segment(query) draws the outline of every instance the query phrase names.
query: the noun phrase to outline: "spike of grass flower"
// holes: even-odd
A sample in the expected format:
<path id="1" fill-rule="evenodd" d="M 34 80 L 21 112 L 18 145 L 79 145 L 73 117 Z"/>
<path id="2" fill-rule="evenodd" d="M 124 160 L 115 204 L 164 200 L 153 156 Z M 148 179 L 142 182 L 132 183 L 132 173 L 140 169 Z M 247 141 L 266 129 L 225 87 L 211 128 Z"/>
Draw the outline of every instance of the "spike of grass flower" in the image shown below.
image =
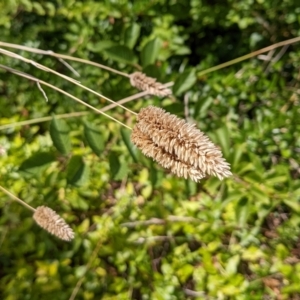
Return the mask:
<path id="1" fill-rule="evenodd" d="M 131 137 L 132 142 L 147 156 L 152 158 L 165 168 L 180 177 L 189 178 L 197 182 L 204 177 L 212 175 L 218 177 L 220 180 L 231 175 L 230 166 L 223 157 L 222 153 L 218 147 L 212 143 L 206 135 L 195 127 L 195 125 L 187 123 L 176 116 L 166 112 L 162 109 L 154 106 L 151 106 L 141 109 L 137 117 L 137 122 L 133 129 Z"/>
<path id="2" fill-rule="evenodd" d="M 44 229 L 50 233 L 54 235 L 63 240 L 68 241 L 72 240 L 74 237 L 74 233 L 70 226 L 66 223 L 64 219 L 59 216 L 55 211 L 50 208 L 46 206 L 39 206 L 34 213 L 33 217 L 37 224 Z"/>
<path id="3" fill-rule="evenodd" d="M 65 241 L 71 241 L 74 237 L 74 233 L 70 226 L 66 223 L 64 219 L 59 216 L 55 211 L 50 208 L 46 206 L 40 206 L 35 209 L 21 199 L 17 197 L 6 189 L 0 185 L 0 190 L 10 197 L 12 199 L 16 201 L 25 207 L 34 212 L 33 218 L 37 224 L 50 233 Z"/>

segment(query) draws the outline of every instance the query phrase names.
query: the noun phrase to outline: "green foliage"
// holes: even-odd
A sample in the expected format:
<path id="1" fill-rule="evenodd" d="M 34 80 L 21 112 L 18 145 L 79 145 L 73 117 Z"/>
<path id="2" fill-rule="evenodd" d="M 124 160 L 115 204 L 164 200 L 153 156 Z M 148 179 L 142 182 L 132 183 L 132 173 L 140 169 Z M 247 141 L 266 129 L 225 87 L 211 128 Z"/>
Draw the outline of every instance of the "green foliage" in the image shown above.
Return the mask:
<path id="1" fill-rule="evenodd" d="M 154 97 L 129 102 L 125 105 L 135 112 L 149 104 L 157 105 L 193 122 L 219 146 L 232 167 L 233 177 L 221 182 L 215 178 L 207 178 L 198 183 L 176 178 L 142 155 L 130 142 L 130 131 L 47 87 L 43 87 L 49 101 L 45 100 L 40 90 L 33 82 L 0 69 L 0 125 L 54 115 L 52 121 L 23 126 L 14 126 L 0 131 L 0 184 L 32 206 L 46 205 L 57 211 L 75 231 L 75 239 L 70 243 L 62 242 L 41 229 L 33 221 L 31 212 L 1 193 L 0 204 L 0 298 L 6 300 L 29 299 L 69 299 L 78 281 L 84 279 L 75 299 L 299 299 L 300 257 L 299 253 L 300 213 L 299 62 L 300 51 L 299 43 L 264 54 L 272 58 L 256 57 L 199 77 L 203 70 L 280 41 L 299 36 L 299 8 L 296 1 L 201 1 L 197 0 L 113 1 L 8 1 L 0 2 L 0 25 L 2 41 L 43 49 L 87 59 L 116 69 L 128 74 L 140 70 L 162 82 L 174 81 L 173 98 L 161 99 Z M 136 93 L 126 77 L 75 61 L 67 61 L 80 75 L 81 83 L 114 100 L 118 100 Z M 14 68 L 48 82 L 100 109 L 107 104 L 104 100 L 52 74 L 1 54 L 0 64 Z M 9 49 L 71 77 L 77 76 L 60 61 L 50 56 Z M 107 112 L 131 128 L 136 118 L 119 107 Z M 79 111 L 90 112 L 83 116 L 60 120 L 57 115 Z"/>

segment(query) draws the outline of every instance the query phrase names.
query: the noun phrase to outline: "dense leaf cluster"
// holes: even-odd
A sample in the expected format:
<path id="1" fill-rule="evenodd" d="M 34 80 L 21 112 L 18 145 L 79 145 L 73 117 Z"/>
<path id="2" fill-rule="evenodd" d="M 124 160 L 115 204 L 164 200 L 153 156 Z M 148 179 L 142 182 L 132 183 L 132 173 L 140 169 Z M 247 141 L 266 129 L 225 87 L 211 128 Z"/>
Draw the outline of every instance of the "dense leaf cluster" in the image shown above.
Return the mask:
<path id="1" fill-rule="evenodd" d="M 155 97 L 140 98 L 126 105 L 136 112 L 151 103 L 198 125 L 221 149 L 231 165 L 234 176 L 222 182 L 214 178 L 207 178 L 198 183 L 174 177 L 141 154 L 130 142 L 130 131 L 49 88 L 44 87 L 48 103 L 35 83 L 0 69 L 0 183 L 6 188 L 33 207 L 46 205 L 58 212 L 73 228 L 76 238 L 70 243 L 63 242 L 45 232 L 34 223 L 32 213 L 2 193 L 0 199 L 0 298 L 6 300 L 69 299 L 77 283 L 81 283 L 76 299 L 288 299 L 299 299 L 300 295 L 300 156 L 299 43 L 282 47 L 219 70 L 201 75 L 203 70 L 272 44 L 300 35 L 300 12 L 296 1 L 247 0 L 243 1 L 168 0 L 136 1 L 7 0 L 0 2 L 0 21 L 1 41 L 72 55 L 110 66 L 127 74 L 142 71 L 162 82 L 174 81 L 173 97 L 162 99 Z M 79 79 L 62 61 L 49 56 L 9 49 L 78 80 L 83 84 L 114 100 L 118 100 L 136 93 L 128 78 L 96 67 L 73 61 L 67 61 L 80 75 Z M 73 84 L 24 62 L 0 54 L 0 64 L 28 73 L 52 84 L 98 108 L 104 107 L 107 102 Z M 135 121 L 134 116 L 120 108 L 114 108 L 109 114 L 131 127 Z M 2 129 L 1 125 L 50 116 L 51 121 Z M 81 116 L 62 119 L 60 115 L 83 111 Z"/>

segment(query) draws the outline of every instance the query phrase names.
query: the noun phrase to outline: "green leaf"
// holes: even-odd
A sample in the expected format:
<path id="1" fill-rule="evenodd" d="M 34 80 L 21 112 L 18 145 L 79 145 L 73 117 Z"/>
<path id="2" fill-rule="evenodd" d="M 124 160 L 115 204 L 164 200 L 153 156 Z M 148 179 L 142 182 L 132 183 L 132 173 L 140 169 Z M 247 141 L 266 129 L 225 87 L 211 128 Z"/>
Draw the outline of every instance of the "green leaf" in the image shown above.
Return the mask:
<path id="1" fill-rule="evenodd" d="M 151 64 L 154 64 L 156 60 L 160 49 L 162 44 L 160 39 L 159 38 L 155 38 L 147 43 L 143 48 L 141 52 L 141 62 L 143 67 L 145 67 Z"/>
<path id="2" fill-rule="evenodd" d="M 134 23 L 127 27 L 125 31 L 124 42 L 127 47 L 131 49 L 134 47 L 140 34 L 140 26 L 136 23 Z"/>
<path id="3" fill-rule="evenodd" d="M 195 83 L 197 79 L 196 77 L 195 70 L 193 69 L 189 70 L 187 70 L 182 73 L 175 81 L 173 88 L 173 94 L 174 94 L 178 96 L 180 95 L 192 87 Z"/>
<path id="4" fill-rule="evenodd" d="M 195 106 L 195 110 L 194 115 L 195 118 L 199 117 L 203 117 L 207 115 L 207 111 L 209 107 L 210 107 L 213 102 L 213 97 L 209 97 L 207 98 L 203 98 L 198 100 Z"/>
<path id="5" fill-rule="evenodd" d="M 127 176 L 129 171 L 128 164 L 126 160 L 121 160 L 120 163 L 120 168 L 117 174 L 115 175 L 114 179 L 117 180 L 122 180 Z"/>
<path id="6" fill-rule="evenodd" d="M 60 119 L 56 119 L 54 116 L 50 124 L 50 135 L 54 145 L 59 152 L 63 154 L 67 154 L 70 152 L 71 148 L 71 144 L 69 134 L 69 128 L 67 124 L 64 120 Z"/>
<path id="7" fill-rule="evenodd" d="M 244 152 L 246 148 L 246 144 L 236 144 L 235 146 L 234 144 L 234 149 L 232 155 L 232 160 L 231 158 L 232 163 L 232 167 L 234 168 L 238 168 L 242 155 Z"/>
<path id="8" fill-rule="evenodd" d="M 99 53 L 100 52 L 104 51 L 106 49 L 110 48 L 117 45 L 116 44 L 114 41 L 108 40 L 103 40 L 95 43 L 89 42 L 87 45 L 87 49 L 93 52 Z"/>
<path id="9" fill-rule="evenodd" d="M 156 66 L 157 65 L 151 64 L 149 65 L 147 65 L 144 69 L 143 67 L 143 71 L 147 76 L 152 77 L 157 79 L 157 81 L 161 82 L 162 80 L 162 74 L 161 69 Z"/>
<path id="10" fill-rule="evenodd" d="M 47 168 L 48 165 L 54 161 L 55 161 L 55 157 L 52 153 L 44 152 L 37 152 L 23 162 L 20 167 L 19 170 L 26 173 L 31 175 L 35 175 L 40 174 L 43 170 Z"/>
<path id="11" fill-rule="evenodd" d="M 134 54 L 132 50 L 125 46 L 121 45 L 117 46 L 115 46 L 105 49 L 104 52 L 108 58 L 117 61 L 130 64 L 134 64 L 136 60 L 135 54 Z"/>
<path id="12" fill-rule="evenodd" d="M 300 212 L 300 206 L 298 201 L 294 201 L 289 199 L 284 199 L 283 202 L 295 212 L 299 214 Z"/>
<path id="13" fill-rule="evenodd" d="M 222 152 L 223 152 L 225 157 L 228 157 L 230 148 L 230 144 L 229 133 L 227 126 L 224 126 L 220 128 L 215 132 L 216 140 L 217 144 L 222 148 Z"/>
<path id="14" fill-rule="evenodd" d="M 137 153 L 137 149 L 132 143 L 130 138 L 131 132 L 131 131 L 126 130 L 128 129 L 121 128 L 121 135 L 124 142 L 128 150 L 134 161 L 135 162 L 137 163 L 138 162 Z"/>
<path id="15" fill-rule="evenodd" d="M 103 135 L 97 126 L 94 125 L 88 122 L 85 122 L 84 127 L 84 135 L 88 144 L 93 151 L 96 155 L 100 155 L 102 152 L 105 146 L 105 143 Z"/>
<path id="16" fill-rule="evenodd" d="M 237 221 L 239 226 L 243 227 L 246 223 L 249 215 L 249 202 L 247 197 L 242 197 L 238 202 L 238 203 L 236 207 L 236 215 Z"/>
<path id="17" fill-rule="evenodd" d="M 112 178 L 114 179 L 118 173 L 120 169 L 121 166 L 118 155 L 114 152 L 110 152 L 109 157 L 109 161 L 111 177 Z"/>
<path id="18" fill-rule="evenodd" d="M 68 183 L 73 185 L 80 186 L 84 185 L 89 179 L 89 168 L 85 163 L 82 157 L 78 155 L 74 156 L 72 156 L 68 164 L 67 169 L 67 179 Z"/>

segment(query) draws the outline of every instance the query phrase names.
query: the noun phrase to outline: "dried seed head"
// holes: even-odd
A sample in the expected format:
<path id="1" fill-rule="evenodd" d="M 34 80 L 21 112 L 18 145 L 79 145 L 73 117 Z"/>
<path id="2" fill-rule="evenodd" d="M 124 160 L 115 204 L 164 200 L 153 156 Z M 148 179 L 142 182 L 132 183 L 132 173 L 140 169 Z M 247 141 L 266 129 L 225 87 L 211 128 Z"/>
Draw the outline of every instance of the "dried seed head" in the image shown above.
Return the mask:
<path id="1" fill-rule="evenodd" d="M 136 124 L 133 129 L 131 137 L 132 142 L 147 156 L 151 157 L 165 168 L 180 177 L 190 178 L 196 182 L 208 175 L 217 176 L 220 180 L 233 174 L 230 171 L 230 165 L 225 161 L 219 148 L 212 143 L 207 136 L 193 125 L 188 123 L 174 115 L 167 113 L 162 109 L 152 106 L 150 106 L 141 110 L 138 115 Z"/>
<path id="2" fill-rule="evenodd" d="M 63 240 L 69 241 L 73 239 L 74 237 L 74 232 L 64 220 L 64 219 L 59 216 L 55 211 L 48 207 L 44 206 L 39 206 L 34 213 L 33 217 L 37 224 L 50 233 L 54 235 Z"/>
<path id="3" fill-rule="evenodd" d="M 150 94 L 162 97 L 172 94 L 171 90 L 167 88 L 164 87 L 162 83 L 156 82 L 156 79 L 151 77 L 146 76 L 144 73 L 140 72 L 135 72 L 130 75 L 130 82 L 132 86 L 137 88 L 138 89 L 143 91 L 147 91 Z"/>

